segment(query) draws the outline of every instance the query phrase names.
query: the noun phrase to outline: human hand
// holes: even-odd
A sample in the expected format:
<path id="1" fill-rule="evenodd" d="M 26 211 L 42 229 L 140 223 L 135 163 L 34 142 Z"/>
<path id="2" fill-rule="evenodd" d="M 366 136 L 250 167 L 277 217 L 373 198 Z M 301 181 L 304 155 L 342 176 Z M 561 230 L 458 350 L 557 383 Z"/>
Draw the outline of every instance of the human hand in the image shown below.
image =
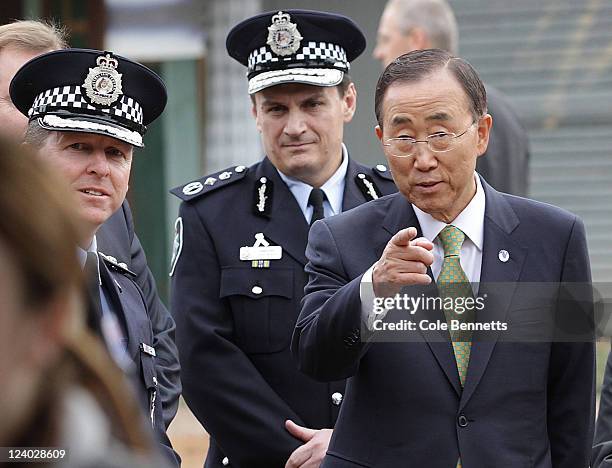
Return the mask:
<path id="1" fill-rule="evenodd" d="M 285 468 L 318 468 L 326 453 L 332 433 L 332 429 L 323 429 L 317 430 L 304 427 L 298 425 L 288 419 L 285 423 L 286 430 L 295 437 L 304 442 L 304 444 L 294 451 L 286 463 Z"/>
<path id="2" fill-rule="evenodd" d="M 375 295 L 379 297 L 389 297 L 399 292 L 404 285 L 425 285 L 430 283 L 431 279 L 427 273 L 427 269 L 433 262 L 433 243 L 422 237 L 416 239 L 417 230 L 413 227 L 409 227 L 398 232 L 390 239 L 385 248 L 372 273 L 373 286 Z"/>

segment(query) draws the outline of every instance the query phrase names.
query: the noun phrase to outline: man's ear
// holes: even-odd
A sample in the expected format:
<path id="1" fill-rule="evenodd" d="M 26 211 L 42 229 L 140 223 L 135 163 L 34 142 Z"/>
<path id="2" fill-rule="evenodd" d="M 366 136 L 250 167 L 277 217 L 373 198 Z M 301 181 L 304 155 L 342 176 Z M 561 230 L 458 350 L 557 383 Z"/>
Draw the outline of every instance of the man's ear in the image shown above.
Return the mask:
<path id="1" fill-rule="evenodd" d="M 405 51 L 407 52 L 415 50 L 422 50 L 432 48 L 431 41 L 427 32 L 423 28 L 416 26 L 410 29 L 409 36 L 410 50 Z"/>
<path id="2" fill-rule="evenodd" d="M 255 126 L 257 127 L 257 131 L 261 132 L 261 126 L 259 123 L 258 115 L 260 115 L 257 112 L 257 102 L 256 104 L 254 97 L 253 100 L 253 104 L 251 107 L 251 114 L 255 120 Z"/>
<path id="3" fill-rule="evenodd" d="M 383 131 L 379 125 L 378 124 L 375 128 L 375 132 L 378 139 L 382 142 L 383 135 Z"/>
<path id="4" fill-rule="evenodd" d="M 355 87 L 353 83 L 350 83 L 347 88 L 342 99 L 343 100 L 344 112 L 343 111 L 344 118 L 344 122 L 347 123 L 351 121 L 353 117 L 356 110 L 357 100 L 357 92 Z"/>
<path id="5" fill-rule="evenodd" d="M 261 132 L 261 126 L 258 117 L 259 116 L 257 108 L 257 104 L 255 96 L 253 96 L 252 99 L 251 113 L 256 123 L 256 127 L 259 132 Z"/>
<path id="6" fill-rule="evenodd" d="M 477 123 L 478 127 L 477 128 L 478 139 L 477 144 L 477 156 L 482 156 L 486 152 L 488 145 L 490 133 L 492 126 L 493 120 L 490 114 L 486 114 L 482 117 L 481 117 Z"/>

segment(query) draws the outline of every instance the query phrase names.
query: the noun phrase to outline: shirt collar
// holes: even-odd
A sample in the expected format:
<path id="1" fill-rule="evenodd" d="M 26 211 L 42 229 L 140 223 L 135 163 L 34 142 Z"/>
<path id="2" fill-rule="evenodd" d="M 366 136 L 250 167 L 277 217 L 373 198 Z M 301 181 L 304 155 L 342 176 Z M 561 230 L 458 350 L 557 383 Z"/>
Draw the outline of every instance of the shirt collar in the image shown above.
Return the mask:
<path id="1" fill-rule="evenodd" d="M 332 215 L 339 214 L 342 210 L 342 204 L 345 185 L 345 178 L 348 168 L 348 154 L 346 146 L 342 142 L 342 161 L 339 167 L 334 173 L 321 187 L 325 194 L 333 212 Z M 300 208 L 304 214 L 307 210 L 310 193 L 313 187 L 299 180 L 284 174 L 277 169 L 280 177 L 285 182 L 297 201 Z"/>
<path id="2" fill-rule="evenodd" d="M 463 231 L 467 238 L 469 238 L 477 248 L 481 251 L 483 247 L 484 217 L 486 200 L 483 188 L 478 174 L 474 173 L 476 185 L 476 193 L 468 204 L 458 216 L 450 223 Z M 412 205 L 422 230 L 423 236 L 433 242 L 441 231 L 447 224 L 435 219 L 429 214 Z"/>
<path id="3" fill-rule="evenodd" d="M 95 234 L 90 245 L 86 250 L 83 249 L 79 246 L 77 246 L 77 255 L 82 268 L 84 268 L 86 261 L 88 252 L 92 252 L 97 254 L 97 242 Z"/>

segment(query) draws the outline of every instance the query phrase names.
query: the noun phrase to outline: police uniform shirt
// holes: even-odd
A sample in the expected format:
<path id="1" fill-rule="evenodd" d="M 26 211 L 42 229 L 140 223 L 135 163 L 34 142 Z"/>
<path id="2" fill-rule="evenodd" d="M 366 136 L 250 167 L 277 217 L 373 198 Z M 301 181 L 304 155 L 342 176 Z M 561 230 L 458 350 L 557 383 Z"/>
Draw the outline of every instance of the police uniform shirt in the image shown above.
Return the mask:
<path id="1" fill-rule="evenodd" d="M 323 202 L 323 210 L 326 218 L 342 212 L 342 198 L 344 193 L 344 189 L 346 174 L 348 167 L 348 151 L 342 142 L 342 162 L 334 174 L 320 187 L 325 194 L 325 199 Z M 309 223 L 314 209 L 313 206 L 308 204 L 308 198 L 313 187 L 302 181 L 286 175 L 277 169 L 279 177 L 287 184 L 287 186 L 295 198 L 303 213 L 307 223 Z"/>

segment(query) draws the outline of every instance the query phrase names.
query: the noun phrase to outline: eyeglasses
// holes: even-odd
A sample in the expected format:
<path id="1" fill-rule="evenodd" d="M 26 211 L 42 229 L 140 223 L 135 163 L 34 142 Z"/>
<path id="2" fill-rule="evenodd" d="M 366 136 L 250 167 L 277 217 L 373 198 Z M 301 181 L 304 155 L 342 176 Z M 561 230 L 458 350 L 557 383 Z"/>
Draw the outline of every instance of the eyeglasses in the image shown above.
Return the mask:
<path id="1" fill-rule="evenodd" d="M 412 156 L 416 151 L 416 143 L 427 143 L 428 147 L 432 152 L 441 153 L 450 151 L 454 146 L 456 140 L 464 135 L 473 127 L 477 120 L 474 120 L 465 131 L 457 135 L 453 133 L 440 132 L 427 136 L 425 140 L 417 140 L 411 137 L 403 137 L 389 138 L 384 141 L 383 145 L 387 147 L 390 154 L 399 158 L 406 158 Z"/>

